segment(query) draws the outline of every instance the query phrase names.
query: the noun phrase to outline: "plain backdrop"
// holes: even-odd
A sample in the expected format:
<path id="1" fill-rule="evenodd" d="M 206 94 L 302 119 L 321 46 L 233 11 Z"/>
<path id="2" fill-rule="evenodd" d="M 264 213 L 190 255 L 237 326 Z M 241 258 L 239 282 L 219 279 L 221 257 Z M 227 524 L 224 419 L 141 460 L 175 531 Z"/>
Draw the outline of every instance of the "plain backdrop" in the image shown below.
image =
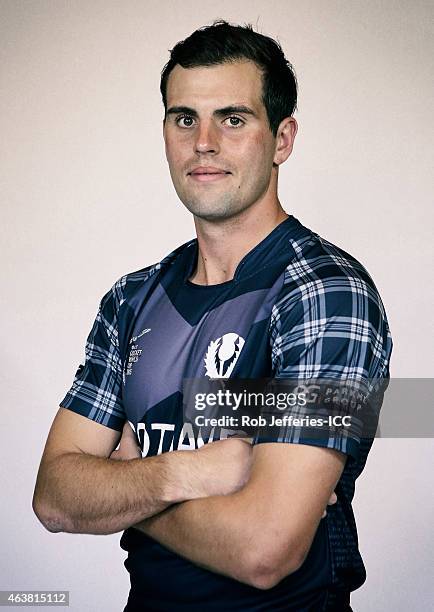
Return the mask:
<path id="1" fill-rule="evenodd" d="M 0 149 L 2 312 L 2 436 L 0 448 L 1 502 L 0 589 L 69 589 L 73 612 L 122 611 L 130 587 L 118 535 L 102 537 L 47 533 L 32 514 L 31 501 L 38 464 L 51 422 L 83 356 L 84 343 L 102 296 L 119 276 L 155 262 L 193 235 L 193 222 L 174 193 L 164 157 L 159 76 L 171 47 L 199 27 L 219 18 L 255 25 L 261 32 L 277 38 L 296 71 L 299 83 L 298 133 L 293 154 L 280 171 L 280 197 L 285 209 L 320 234 L 357 257 L 370 271 L 385 303 L 394 340 L 391 371 L 394 377 L 433 377 L 433 225 L 431 168 L 433 84 L 433 5 L 430 1 L 276 0 L 165 1 L 113 0 L 0 0 Z M 356 612 L 428 610 L 433 594 L 427 569 L 432 565 L 432 496 L 429 484 L 433 456 L 431 440 L 377 439 L 357 486 L 354 506 L 368 579 L 351 598 Z"/>

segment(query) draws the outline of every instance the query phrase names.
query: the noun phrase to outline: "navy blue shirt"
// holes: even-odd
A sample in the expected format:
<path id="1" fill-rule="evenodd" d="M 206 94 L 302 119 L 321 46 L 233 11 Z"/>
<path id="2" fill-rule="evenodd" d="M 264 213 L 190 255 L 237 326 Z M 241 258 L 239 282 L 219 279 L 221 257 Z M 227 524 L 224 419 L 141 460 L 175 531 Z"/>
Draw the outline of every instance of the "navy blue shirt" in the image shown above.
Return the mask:
<path id="1" fill-rule="evenodd" d="M 131 423 L 144 457 L 180 449 L 192 449 L 227 436 L 229 431 L 216 427 L 201 433 L 183 420 L 182 387 L 185 378 L 247 378 L 348 379 L 367 382 L 388 377 L 392 343 L 385 312 L 373 281 L 359 261 L 303 226 L 291 215 L 240 261 L 232 280 L 213 286 L 197 286 L 189 281 L 196 266 L 198 248 L 196 238 L 178 248 L 158 264 L 122 277 L 103 298 L 86 346 L 86 361 L 78 370 L 72 387 L 60 405 L 119 431 L 127 419 Z M 300 432 L 287 427 L 276 436 L 275 442 L 315 444 L 343 452 L 349 457 L 336 490 L 338 501 L 320 523 L 307 559 L 299 570 L 265 592 L 201 568 L 134 529 L 125 530 L 120 545 L 129 552 L 125 565 L 132 579 L 128 610 L 293 610 L 298 612 L 331 608 L 335 592 L 353 590 L 362 584 L 366 575 L 357 542 L 357 533 L 351 506 L 355 480 L 363 468 L 373 439 L 360 438 L 354 430 L 340 430 L 325 438 L 304 439 Z M 267 442 L 256 437 L 254 444 Z"/>

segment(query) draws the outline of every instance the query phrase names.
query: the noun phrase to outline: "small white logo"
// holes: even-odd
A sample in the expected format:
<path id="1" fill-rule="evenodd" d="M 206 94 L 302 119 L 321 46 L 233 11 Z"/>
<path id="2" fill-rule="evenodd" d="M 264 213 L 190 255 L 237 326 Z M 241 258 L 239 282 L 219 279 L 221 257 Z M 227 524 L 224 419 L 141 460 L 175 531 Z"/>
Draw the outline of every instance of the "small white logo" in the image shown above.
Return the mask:
<path id="1" fill-rule="evenodd" d="M 147 328 L 143 330 L 136 336 L 132 336 L 129 343 L 130 344 L 137 341 L 140 338 L 147 333 L 151 332 L 151 328 Z"/>
<path id="2" fill-rule="evenodd" d="M 206 375 L 212 378 L 229 378 L 239 357 L 241 351 L 244 345 L 245 341 L 242 337 L 235 333 L 231 332 L 223 335 L 222 337 L 210 342 L 204 359 L 206 370 Z"/>
<path id="3" fill-rule="evenodd" d="M 137 340 L 143 336 L 151 331 L 151 328 L 147 328 L 143 330 L 137 335 L 132 336 L 129 342 L 130 347 L 127 360 L 123 374 L 123 383 L 125 384 L 125 376 L 131 376 L 133 371 L 133 364 L 137 363 L 142 353 L 143 349 L 139 348 L 139 344 L 135 344 Z"/>

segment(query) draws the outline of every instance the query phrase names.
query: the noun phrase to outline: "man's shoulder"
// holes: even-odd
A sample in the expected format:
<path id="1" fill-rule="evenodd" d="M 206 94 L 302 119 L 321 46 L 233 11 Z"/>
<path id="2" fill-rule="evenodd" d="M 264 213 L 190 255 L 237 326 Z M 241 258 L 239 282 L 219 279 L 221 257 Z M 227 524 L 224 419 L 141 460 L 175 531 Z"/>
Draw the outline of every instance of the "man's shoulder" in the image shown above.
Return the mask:
<path id="1" fill-rule="evenodd" d="M 386 313 L 380 294 L 370 275 L 362 263 L 352 255 L 314 232 L 309 230 L 292 242 L 293 254 L 284 271 L 283 283 L 274 303 L 270 326 L 278 328 L 286 321 L 286 326 L 293 323 L 306 330 L 309 326 L 313 329 L 336 326 L 353 328 L 358 325 L 375 329 L 384 329 L 384 335 L 390 335 Z"/>
<path id="2" fill-rule="evenodd" d="M 305 232 L 295 239 L 290 239 L 292 250 L 292 256 L 284 271 L 284 277 L 281 291 L 278 298 L 287 301 L 292 295 L 294 299 L 309 299 L 309 297 L 334 294 L 340 290 L 347 290 L 356 294 L 363 293 L 380 299 L 377 289 L 371 276 L 363 264 L 352 255 L 318 234 L 306 228 Z"/>
<path id="3" fill-rule="evenodd" d="M 386 371 L 392 348 L 392 339 L 385 310 L 379 293 L 368 271 L 355 257 L 312 231 L 292 241 L 293 255 L 285 268 L 282 286 L 273 306 L 270 322 L 270 340 L 273 346 L 273 357 L 276 363 L 286 362 L 285 371 L 297 374 L 320 371 L 353 373 L 357 377 L 361 372 L 368 378 L 379 372 Z"/>
<path id="4" fill-rule="evenodd" d="M 311 278 L 321 279 L 329 277 L 360 277 L 371 283 L 373 282 L 366 269 L 362 263 L 352 255 L 318 234 L 306 228 L 305 233 L 295 239 L 290 239 L 291 244 L 294 254 L 285 271 L 285 283 L 289 283 L 291 279 L 302 283 Z"/>
<path id="5" fill-rule="evenodd" d="M 161 260 L 145 267 L 125 274 L 116 280 L 110 289 L 103 297 L 101 303 L 101 309 L 108 308 L 118 311 L 121 306 L 128 301 L 142 288 L 155 279 L 170 266 L 174 264 L 180 256 L 187 249 L 195 244 L 195 240 L 193 239 L 176 248 L 168 254 Z"/>

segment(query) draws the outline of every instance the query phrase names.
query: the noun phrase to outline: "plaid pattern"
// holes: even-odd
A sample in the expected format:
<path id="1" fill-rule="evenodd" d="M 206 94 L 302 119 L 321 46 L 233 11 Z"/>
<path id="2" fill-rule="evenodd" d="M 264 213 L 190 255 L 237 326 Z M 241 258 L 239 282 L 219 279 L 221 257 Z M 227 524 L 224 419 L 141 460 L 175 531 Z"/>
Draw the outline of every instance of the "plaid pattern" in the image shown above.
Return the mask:
<path id="1" fill-rule="evenodd" d="M 303 238 L 297 240 L 289 239 L 296 255 L 286 268 L 283 287 L 273 308 L 270 324 L 270 344 L 275 379 L 306 380 L 342 380 L 353 381 L 368 391 L 376 379 L 388 376 L 388 367 L 392 346 L 391 336 L 382 302 L 372 280 L 362 265 L 356 260 L 316 234 L 310 233 Z M 302 429 L 292 426 L 282 427 L 275 441 L 314 444 L 341 451 L 357 459 L 360 440 L 360 424 L 354 420 L 353 427 L 330 430 L 329 436 L 311 437 L 307 428 Z M 309 414 L 309 405 L 294 411 L 294 416 L 302 417 Z"/>
<path id="2" fill-rule="evenodd" d="M 388 380 L 392 341 L 384 308 L 373 281 L 362 265 L 354 258 L 312 232 L 306 231 L 305 237 L 291 241 L 296 256 L 286 268 L 283 288 L 273 308 L 270 324 L 270 341 L 274 375 L 276 379 L 345 380 L 353 381 L 368 393 L 374 389 L 377 380 Z M 358 547 L 357 531 L 351 504 L 354 495 L 355 481 L 362 471 L 372 444 L 372 438 L 362 438 L 359 425 L 356 421 L 350 429 L 340 428 L 322 436 L 310 436 L 307 428 L 281 427 L 275 441 L 288 443 L 301 443 L 335 449 L 348 455 L 353 460 L 347 461 L 336 491 L 339 502 L 328 510 L 327 523 L 330 546 L 333 585 L 344 590 L 354 590 L 364 583 L 366 572 Z M 309 412 L 307 407 L 300 416 L 304 416 Z M 331 600 L 328 609 L 335 609 Z M 259 438 L 254 442 L 268 441 Z"/>
<path id="3" fill-rule="evenodd" d="M 95 321 L 87 339 L 85 349 L 85 363 L 78 366 L 72 386 L 59 405 L 68 408 L 101 424 L 116 430 L 121 431 L 126 420 L 126 416 L 122 401 L 123 365 L 123 354 L 126 348 L 122 345 L 125 340 L 120 333 L 120 310 L 122 306 L 128 307 L 129 297 L 134 295 L 135 290 L 161 270 L 172 263 L 182 249 L 190 246 L 195 242 L 192 240 L 173 251 L 158 263 L 121 277 L 102 298 Z"/>
<path id="4" fill-rule="evenodd" d="M 120 347 L 118 314 L 119 309 L 126 300 L 126 294 L 155 274 L 170 259 L 169 255 L 162 262 L 122 277 L 113 286 L 102 298 L 95 321 L 86 342 L 85 353 L 85 363 L 80 365 L 75 375 L 73 385 L 59 405 L 68 408 L 101 424 L 116 430 L 121 431 L 125 422 L 126 417 L 122 402 L 122 385 L 123 371 Z"/>
<path id="5" fill-rule="evenodd" d="M 381 374 L 388 362 L 391 349 L 391 338 L 382 303 L 372 281 L 364 268 L 350 256 L 345 261 L 335 246 L 316 236 L 301 244 L 291 241 L 298 258 L 286 267 L 283 294 L 273 308 L 270 326 L 273 364 L 278 378 L 302 378 L 325 377 L 347 378 L 356 380 L 374 378 Z"/>

